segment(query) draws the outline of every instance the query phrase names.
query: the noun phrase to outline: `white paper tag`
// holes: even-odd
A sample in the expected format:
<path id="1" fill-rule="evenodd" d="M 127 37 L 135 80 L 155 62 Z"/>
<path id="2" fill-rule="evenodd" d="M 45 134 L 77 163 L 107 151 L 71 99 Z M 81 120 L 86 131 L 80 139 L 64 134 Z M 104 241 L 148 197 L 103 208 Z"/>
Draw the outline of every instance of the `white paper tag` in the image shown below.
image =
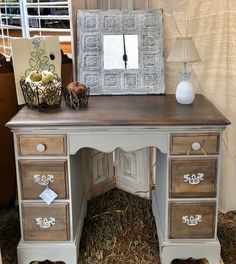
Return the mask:
<path id="1" fill-rule="evenodd" d="M 43 200 L 49 205 L 53 202 L 58 195 L 52 190 L 49 188 L 47 188 L 38 196 Z"/>

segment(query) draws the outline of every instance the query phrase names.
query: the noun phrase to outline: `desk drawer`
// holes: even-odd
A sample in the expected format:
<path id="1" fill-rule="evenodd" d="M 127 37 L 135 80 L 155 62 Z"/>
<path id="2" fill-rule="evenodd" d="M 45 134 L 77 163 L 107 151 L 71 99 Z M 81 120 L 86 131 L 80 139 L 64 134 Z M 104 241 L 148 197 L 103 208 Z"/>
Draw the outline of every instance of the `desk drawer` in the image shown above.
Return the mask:
<path id="1" fill-rule="evenodd" d="M 64 199 L 68 198 L 67 172 L 67 160 L 19 160 L 19 172 L 20 176 L 21 184 L 22 199 L 39 199 L 39 194 L 49 185 L 52 190 L 57 193 L 59 199 Z"/>
<path id="2" fill-rule="evenodd" d="M 217 134 L 172 134 L 171 136 L 171 140 L 170 151 L 171 155 L 204 155 L 206 154 L 211 155 L 218 154 L 219 152 L 219 146 L 220 134 L 216 133 Z"/>
<path id="3" fill-rule="evenodd" d="M 187 197 L 191 198 L 198 197 L 198 198 L 205 197 L 216 197 L 217 168 L 217 158 L 204 158 L 198 159 L 191 158 L 189 159 L 170 159 L 170 185 L 169 194 L 171 198 L 181 198 Z"/>
<path id="4" fill-rule="evenodd" d="M 69 232 L 69 215 L 68 204 L 62 203 L 64 204 L 53 204 L 49 206 L 45 204 L 39 203 L 41 204 L 23 204 L 22 209 L 23 230 L 24 240 L 33 241 L 66 241 L 70 239 Z"/>
<path id="5" fill-rule="evenodd" d="M 66 155 L 66 136 L 64 135 L 18 135 L 18 147 L 19 155 L 27 156 L 28 155 L 58 155 Z"/>
<path id="6" fill-rule="evenodd" d="M 199 203 L 198 202 L 194 203 L 188 203 L 181 202 L 177 203 L 171 203 L 169 206 L 169 239 L 199 239 L 214 238 L 215 230 L 215 203 L 211 202 Z"/>

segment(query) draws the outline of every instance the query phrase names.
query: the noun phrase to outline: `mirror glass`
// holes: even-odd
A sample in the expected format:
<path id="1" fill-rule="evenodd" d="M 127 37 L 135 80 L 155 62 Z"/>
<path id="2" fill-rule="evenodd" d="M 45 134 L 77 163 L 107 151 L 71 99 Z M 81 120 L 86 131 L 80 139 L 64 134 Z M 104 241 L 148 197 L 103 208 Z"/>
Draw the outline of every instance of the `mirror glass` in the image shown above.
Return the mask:
<path id="1" fill-rule="evenodd" d="M 108 70 L 111 69 L 138 69 L 138 35 L 105 35 L 103 36 L 104 48 L 104 69 Z"/>

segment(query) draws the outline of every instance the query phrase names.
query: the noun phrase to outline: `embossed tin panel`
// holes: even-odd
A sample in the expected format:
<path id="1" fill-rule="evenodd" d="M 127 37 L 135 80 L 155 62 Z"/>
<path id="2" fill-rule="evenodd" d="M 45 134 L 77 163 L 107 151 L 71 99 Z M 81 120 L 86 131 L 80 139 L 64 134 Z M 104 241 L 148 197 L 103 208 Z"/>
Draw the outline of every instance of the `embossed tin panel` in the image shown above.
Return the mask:
<path id="1" fill-rule="evenodd" d="M 79 54 L 78 63 L 78 81 L 90 87 L 91 94 L 95 95 L 104 94 L 161 94 L 165 92 L 164 79 L 163 41 L 163 14 L 161 9 L 157 10 L 78 10 L 78 50 Z M 103 39 L 104 35 L 138 35 L 138 69 L 104 69 L 104 46 Z"/>

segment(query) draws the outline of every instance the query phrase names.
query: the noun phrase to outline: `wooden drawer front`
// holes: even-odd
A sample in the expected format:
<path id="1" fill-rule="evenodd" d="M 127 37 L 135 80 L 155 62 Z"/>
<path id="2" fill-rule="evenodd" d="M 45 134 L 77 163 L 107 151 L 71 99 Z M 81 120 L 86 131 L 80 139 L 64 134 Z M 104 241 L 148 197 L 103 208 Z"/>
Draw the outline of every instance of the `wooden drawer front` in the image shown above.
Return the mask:
<path id="1" fill-rule="evenodd" d="M 173 155 L 197 155 L 214 154 L 218 154 L 219 152 L 219 145 L 220 135 L 218 134 L 175 134 L 171 135 L 171 140 L 170 153 Z"/>
<path id="2" fill-rule="evenodd" d="M 69 223 L 68 204 L 53 204 L 49 206 L 39 203 L 41 204 L 24 204 L 22 208 L 23 230 L 24 240 L 37 241 L 64 241 L 69 240 Z"/>
<path id="3" fill-rule="evenodd" d="M 66 136 L 64 135 L 19 135 L 18 138 L 18 143 L 19 155 L 66 155 Z"/>
<path id="4" fill-rule="evenodd" d="M 53 191 L 57 193 L 59 199 L 64 199 L 68 198 L 67 173 L 67 164 L 66 160 L 19 160 L 19 170 L 20 174 L 22 195 L 22 199 L 39 199 L 39 195 L 48 185 Z"/>
<path id="5" fill-rule="evenodd" d="M 170 165 L 170 197 L 174 198 L 183 197 L 216 197 L 216 187 L 217 165 L 217 158 L 207 158 L 205 159 L 175 159 L 171 160 Z"/>
<path id="6" fill-rule="evenodd" d="M 171 203 L 169 207 L 169 239 L 193 239 L 210 238 L 214 238 L 215 228 L 215 203 L 208 202 L 210 203 Z"/>

